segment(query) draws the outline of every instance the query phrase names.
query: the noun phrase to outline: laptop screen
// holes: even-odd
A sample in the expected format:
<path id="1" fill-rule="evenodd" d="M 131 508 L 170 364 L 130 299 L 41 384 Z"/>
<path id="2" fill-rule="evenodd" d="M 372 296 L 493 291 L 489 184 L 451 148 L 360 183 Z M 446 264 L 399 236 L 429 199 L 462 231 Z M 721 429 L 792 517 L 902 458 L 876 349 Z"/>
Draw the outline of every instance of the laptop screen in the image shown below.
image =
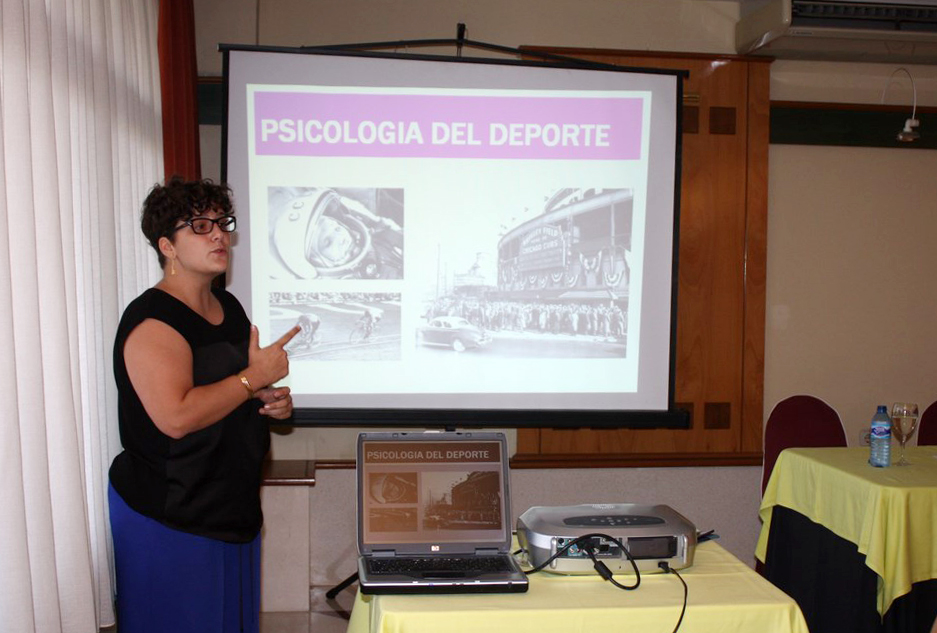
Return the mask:
<path id="1" fill-rule="evenodd" d="M 362 553 L 391 548 L 399 553 L 412 552 L 422 553 L 472 551 L 479 547 L 497 548 L 509 542 L 510 536 L 504 455 L 505 445 L 502 434 L 494 433 L 376 433 L 359 435 L 358 466 L 359 538 Z"/>

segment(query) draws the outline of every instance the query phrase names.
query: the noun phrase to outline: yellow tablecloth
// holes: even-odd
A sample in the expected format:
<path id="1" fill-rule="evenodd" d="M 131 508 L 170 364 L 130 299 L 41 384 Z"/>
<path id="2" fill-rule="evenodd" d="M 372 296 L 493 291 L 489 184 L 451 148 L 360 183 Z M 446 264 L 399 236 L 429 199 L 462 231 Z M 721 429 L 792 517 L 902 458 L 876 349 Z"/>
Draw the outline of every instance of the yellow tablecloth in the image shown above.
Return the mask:
<path id="1" fill-rule="evenodd" d="M 359 593 L 353 608 L 348 633 L 567 633 L 585 633 L 603 631 L 672 631 L 679 617 L 683 599 L 683 588 L 676 576 L 660 574 L 645 574 L 637 591 L 622 591 L 595 575 L 572 577 L 541 573 L 531 575 L 529 592 L 521 594 L 427 595 L 414 596 L 398 595 L 367 596 Z M 680 572 L 689 587 L 688 607 L 680 629 L 681 633 L 728 633 L 757 631 L 761 633 L 808 633 L 806 624 L 796 603 L 714 542 L 707 542 L 698 546 L 693 566 Z M 633 577 L 624 575 L 616 578 L 623 584 L 633 584 Z"/>
<path id="2" fill-rule="evenodd" d="M 764 562 L 773 508 L 777 504 L 792 509 L 858 546 L 858 551 L 866 556 L 866 565 L 879 576 L 877 602 L 878 613 L 884 614 L 895 599 L 909 592 L 913 583 L 937 578 L 937 446 L 907 447 L 906 452 L 911 466 L 875 468 L 868 464 L 868 448 L 799 448 L 782 451 L 772 472 L 760 508 L 763 524 L 755 555 Z"/>

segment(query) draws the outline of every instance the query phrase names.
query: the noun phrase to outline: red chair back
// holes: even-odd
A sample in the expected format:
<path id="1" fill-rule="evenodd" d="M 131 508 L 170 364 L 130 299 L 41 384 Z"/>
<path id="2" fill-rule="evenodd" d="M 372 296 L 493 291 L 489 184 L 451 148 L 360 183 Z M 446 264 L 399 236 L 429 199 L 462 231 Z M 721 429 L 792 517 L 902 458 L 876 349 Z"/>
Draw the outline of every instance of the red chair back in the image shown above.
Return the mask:
<path id="1" fill-rule="evenodd" d="M 937 445 L 937 402 L 933 402 L 923 413 L 919 421 L 917 443 L 919 445 Z"/>
<path id="2" fill-rule="evenodd" d="M 807 395 L 795 395 L 778 402 L 770 414 L 765 429 L 762 492 L 763 493 L 780 452 L 786 448 L 807 447 L 847 446 L 846 436 L 839 414 L 826 403 L 818 398 Z"/>

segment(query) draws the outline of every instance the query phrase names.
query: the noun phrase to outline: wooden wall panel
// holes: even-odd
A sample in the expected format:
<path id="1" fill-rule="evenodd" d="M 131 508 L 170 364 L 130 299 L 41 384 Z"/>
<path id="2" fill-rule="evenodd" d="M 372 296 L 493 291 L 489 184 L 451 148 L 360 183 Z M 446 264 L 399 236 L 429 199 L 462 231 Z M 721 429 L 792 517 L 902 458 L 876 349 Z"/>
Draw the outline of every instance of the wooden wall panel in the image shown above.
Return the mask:
<path id="1" fill-rule="evenodd" d="M 515 467 L 705 464 L 737 464 L 760 463 L 762 416 L 764 327 L 764 261 L 766 257 L 768 62 L 744 58 L 568 49 L 538 49 L 617 65 L 689 70 L 684 86 L 684 100 L 698 110 L 695 126 L 684 132 L 681 185 L 676 386 L 676 402 L 692 404 L 693 422 L 689 430 L 662 430 L 529 429 L 518 432 L 518 452 L 513 461 Z"/>
<path id="2" fill-rule="evenodd" d="M 745 312 L 743 362 L 743 398 L 741 451 L 758 452 L 762 451 L 764 383 L 764 348 L 766 321 L 766 283 L 768 188 L 768 160 L 770 129 L 770 105 L 768 97 L 770 86 L 770 66 L 763 64 L 750 64 L 748 68 L 749 105 L 748 146 L 746 254 L 745 269 Z"/>

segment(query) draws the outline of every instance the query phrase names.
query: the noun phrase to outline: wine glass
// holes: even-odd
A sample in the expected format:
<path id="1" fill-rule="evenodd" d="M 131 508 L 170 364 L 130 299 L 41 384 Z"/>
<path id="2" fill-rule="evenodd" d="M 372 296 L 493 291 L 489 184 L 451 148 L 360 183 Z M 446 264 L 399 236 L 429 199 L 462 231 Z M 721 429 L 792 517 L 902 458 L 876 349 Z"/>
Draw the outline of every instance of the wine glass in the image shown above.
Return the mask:
<path id="1" fill-rule="evenodd" d="M 868 448 L 870 445 L 871 434 L 871 430 L 869 426 L 865 426 L 860 429 L 859 438 L 859 446 Z"/>
<path id="2" fill-rule="evenodd" d="M 901 467 L 910 464 L 905 457 L 905 447 L 906 443 L 913 435 L 916 429 L 918 416 L 918 404 L 907 402 L 897 402 L 893 404 L 891 416 L 892 422 L 892 433 L 899 443 L 901 448 L 899 460 L 894 464 Z"/>

